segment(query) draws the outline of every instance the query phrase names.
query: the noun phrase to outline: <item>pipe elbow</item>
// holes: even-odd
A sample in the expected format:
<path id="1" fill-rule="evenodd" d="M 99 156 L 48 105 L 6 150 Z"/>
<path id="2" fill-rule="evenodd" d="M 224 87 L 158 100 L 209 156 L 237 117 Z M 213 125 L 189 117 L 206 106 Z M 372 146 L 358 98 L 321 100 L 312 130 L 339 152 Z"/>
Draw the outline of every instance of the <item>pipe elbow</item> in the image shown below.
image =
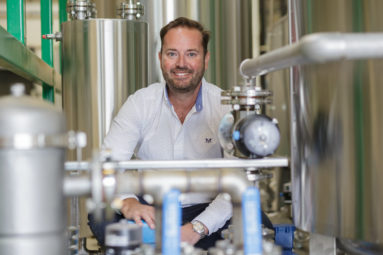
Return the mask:
<path id="1" fill-rule="evenodd" d="M 221 185 L 222 191 L 229 193 L 231 197 L 232 201 L 233 204 L 240 203 L 241 203 L 242 199 L 242 195 L 246 190 L 246 189 L 252 185 L 250 181 L 248 181 L 246 174 L 244 171 L 239 171 L 235 169 L 223 169 L 221 175 Z"/>

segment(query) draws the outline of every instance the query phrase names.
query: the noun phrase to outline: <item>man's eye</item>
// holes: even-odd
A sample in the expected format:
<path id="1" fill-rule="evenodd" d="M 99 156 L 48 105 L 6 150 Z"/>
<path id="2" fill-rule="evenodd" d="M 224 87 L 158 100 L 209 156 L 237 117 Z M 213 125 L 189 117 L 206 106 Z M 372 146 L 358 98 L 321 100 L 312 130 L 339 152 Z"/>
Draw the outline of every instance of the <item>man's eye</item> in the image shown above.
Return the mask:
<path id="1" fill-rule="evenodd" d="M 194 52 L 189 52 L 188 55 L 190 57 L 194 57 L 198 55 Z"/>
<path id="2" fill-rule="evenodd" d="M 166 54 L 170 57 L 172 57 L 176 56 L 176 53 L 175 52 L 169 52 Z"/>

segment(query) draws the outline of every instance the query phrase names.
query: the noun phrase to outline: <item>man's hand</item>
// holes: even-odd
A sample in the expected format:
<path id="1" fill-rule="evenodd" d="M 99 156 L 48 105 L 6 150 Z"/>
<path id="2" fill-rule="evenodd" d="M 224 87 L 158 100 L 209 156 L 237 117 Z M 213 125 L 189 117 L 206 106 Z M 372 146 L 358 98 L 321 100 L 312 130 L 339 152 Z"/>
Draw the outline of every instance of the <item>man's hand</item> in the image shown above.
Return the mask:
<path id="1" fill-rule="evenodd" d="M 153 229 L 155 228 L 155 210 L 153 206 L 144 205 L 134 198 L 128 198 L 123 200 L 123 205 L 121 209 L 120 210 L 124 217 L 128 219 L 134 220 L 136 224 L 142 226 L 142 221 L 140 220 L 144 220 L 152 230 Z"/>
<path id="2" fill-rule="evenodd" d="M 191 223 L 187 223 L 181 227 L 181 242 L 186 242 L 192 245 L 196 244 L 200 239 L 200 235 L 193 230 L 193 227 Z M 205 228 L 205 233 L 207 236 L 208 232 L 208 231 L 206 227 Z"/>

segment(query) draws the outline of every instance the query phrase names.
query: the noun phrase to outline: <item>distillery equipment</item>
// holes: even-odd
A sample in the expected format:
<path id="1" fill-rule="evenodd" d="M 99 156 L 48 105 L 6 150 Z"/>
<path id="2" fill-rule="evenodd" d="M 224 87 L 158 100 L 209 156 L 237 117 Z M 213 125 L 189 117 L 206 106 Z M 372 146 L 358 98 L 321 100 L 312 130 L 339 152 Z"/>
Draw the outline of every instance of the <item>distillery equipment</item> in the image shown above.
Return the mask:
<path id="1" fill-rule="evenodd" d="M 84 158 L 91 158 L 93 149 L 100 148 L 113 118 L 128 96 L 140 88 L 147 86 L 147 23 L 136 19 L 75 19 L 62 23 L 63 78 L 63 107 L 68 119 L 68 128 L 72 130 L 83 130 L 88 136 L 88 145 L 83 151 Z M 71 159 L 76 158 L 72 155 Z"/>
<path id="2" fill-rule="evenodd" d="M 313 53 L 312 65 L 295 67 L 290 71 L 291 79 L 290 89 L 291 97 L 291 154 L 293 209 L 294 221 L 297 226 L 307 231 L 332 237 L 337 237 L 341 240 L 351 240 L 357 244 L 364 244 L 372 250 L 383 242 L 383 232 L 382 223 L 383 204 L 379 196 L 382 192 L 383 177 L 382 172 L 383 163 L 381 155 L 383 151 L 383 117 L 381 113 L 383 92 L 381 84 L 382 78 L 380 71 L 383 65 L 382 33 L 383 19 L 376 10 L 383 8 L 381 1 L 372 0 L 364 1 L 355 1 L 351 4 L 344 2 L 334 5 L 332 1 L 292 1 L 290 3 L 290 42 L 302 42 L 306 40 L 316 40 L 311 49 L 304 48 Z M 344 36 L 333 34 L 329 36 L 310 37 L 313 32 L 343 32 Z M 326 64 L 323 58 L 334 61 Z M 325 51 L 320 51 L 316 46 L 322 46 Z"/>
<path id="3" fill-rule="evenodd" d="M 325 1 L 289 1 L 290 45 L 276 49 L 255 59 L 242 62 L 240 69 L 245 77 L 255 77 L 292 66 L 290 73 L 291 125 L 291 152 L 293 220 L 296 226 L 312 234 L 312 240 L 317 235 L 332 239 L 334 247 L 336 237 L 341 247 L 355 251 L 381 251 L 381 219 L 382 205 L 375 195 L 380 193 L 381 171 L 381 157 L 377 156 L 383 149 L 380 142 L 382 138 L 380 130 L 382 125 L 381 116 L 378 110 L 381 104 L 377 97 L 381 96 L 380 76 L 376 70 L 381 66 L 383 54 L 382 41 L 383 37 L 379 30 L 382 24 L 380 17 L 373 11 L 381 5 L 378 1 L 366 1 L 362 4 L 356 1 L 351 5 L 341 5 L 336 8 Z M 324 21 L 323 13 L 331 13 Z"/>
<path id="4" fill-rule="evenodd" d="M 0 254 L 28 254 L 65 254 L 65 208 L 63 188 L 65 153 L 68 142 L 64 115 L 52 105 L 24 95 L 24 87 L 21 83 L 11 87 L 12 92 L 10 96 L 5 96 L 0 99 L 0 183 Z"/>

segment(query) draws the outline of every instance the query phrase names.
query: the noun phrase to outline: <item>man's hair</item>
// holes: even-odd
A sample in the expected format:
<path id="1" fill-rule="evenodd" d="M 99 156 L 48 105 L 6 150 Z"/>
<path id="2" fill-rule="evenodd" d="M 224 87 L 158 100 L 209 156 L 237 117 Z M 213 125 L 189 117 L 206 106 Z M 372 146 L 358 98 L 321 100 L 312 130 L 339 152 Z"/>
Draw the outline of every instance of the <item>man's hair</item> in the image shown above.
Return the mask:
<path id="1" fill-rule="evenodd" d="M 161 53 L 164 42 L 164 38 L 168 31 L 174 28 L 179 27 L 185 27 L 191 29 L 196 29 L 201 33 L 202 37 L 202 44 L 204 51 L 204 55 L 206 55 L 207 51 L 208 42 L 209 42 L 210 35 L 209 31 L 206 31 L 203 26 L 198 22 L 184 17 L 180 17 L 172 21 L 162 28 L 160 32 L 161 42 Z"/>

